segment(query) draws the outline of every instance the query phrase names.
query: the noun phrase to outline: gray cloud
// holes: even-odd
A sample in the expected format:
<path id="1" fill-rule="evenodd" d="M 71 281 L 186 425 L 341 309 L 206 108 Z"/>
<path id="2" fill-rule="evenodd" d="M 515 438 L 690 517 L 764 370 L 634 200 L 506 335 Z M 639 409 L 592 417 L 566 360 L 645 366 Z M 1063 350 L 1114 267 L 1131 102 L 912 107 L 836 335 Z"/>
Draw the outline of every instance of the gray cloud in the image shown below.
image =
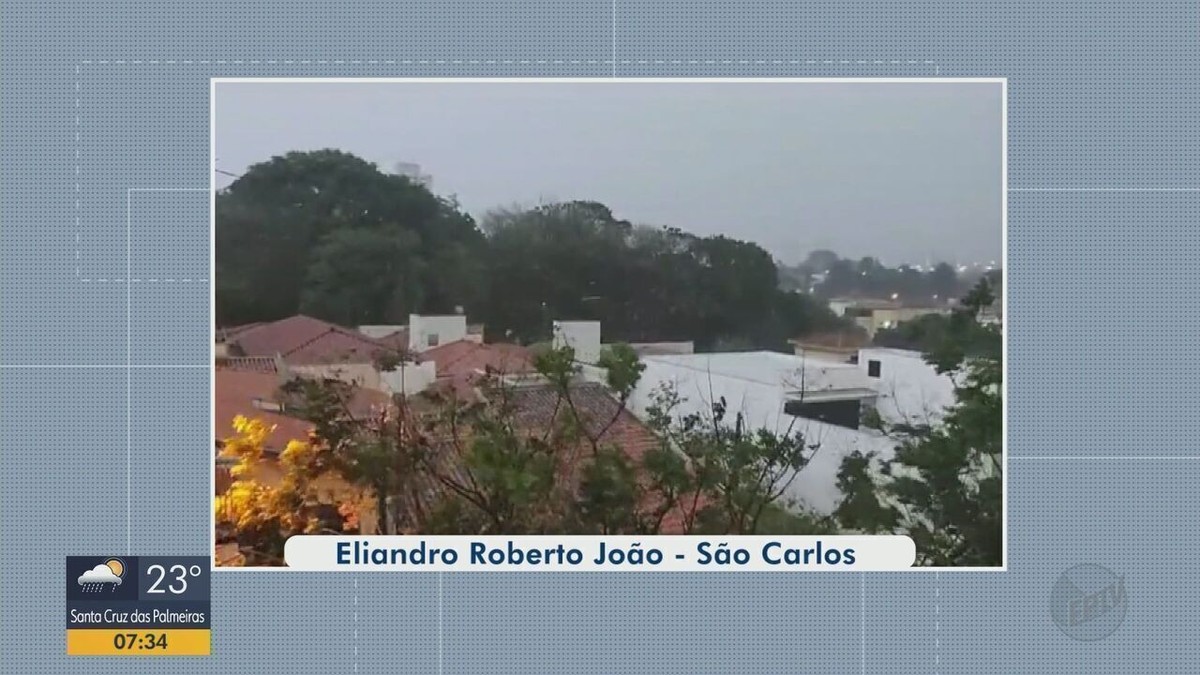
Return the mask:
<path id="1" fill-rule="evenodd" d="M 676 226 L 701 235 L 721 233 L 758 242 L 786 262 L 798 261 L 810 250 L 827 247 L 849 257 L 875 256 L 891 264 L 943 259 L 954 261 L 999 260 L 1001 252 L 1002 98 L 1000 84 L 980 83 L 595 83 L 219 83 L 216 88 L 216 153 L 218 169 L 238 173 L 251 164 L 291 150 L 338 148 L 387 166 L 397 161 L 414 161 L 433 177 L 435 193 L 453 194 L 477 218 L 493 207 L 555 199 L 594 199 L 608 204 L 618 216 L 639 223 Z M 218 187 L 230 180 L 217 175 Z"/>

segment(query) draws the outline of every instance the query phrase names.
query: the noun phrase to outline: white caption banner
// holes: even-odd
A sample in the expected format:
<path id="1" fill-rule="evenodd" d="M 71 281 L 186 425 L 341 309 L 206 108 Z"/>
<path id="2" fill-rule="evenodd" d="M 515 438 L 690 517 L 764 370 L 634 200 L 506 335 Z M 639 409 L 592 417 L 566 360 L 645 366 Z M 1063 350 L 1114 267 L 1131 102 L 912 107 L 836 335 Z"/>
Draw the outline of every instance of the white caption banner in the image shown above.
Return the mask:
<path id="1" fill-rule="evenodd" d="M 895 571 L 909 569 L 915 561 L 915 545 L 908 536 L 722 536 L 716 537 L 681 535 L 649 536 L 419 536 L 313 536 L 294 536 L 285 543 L 285 562 L 291 568 L 315 571 L 581 571 Z"/>

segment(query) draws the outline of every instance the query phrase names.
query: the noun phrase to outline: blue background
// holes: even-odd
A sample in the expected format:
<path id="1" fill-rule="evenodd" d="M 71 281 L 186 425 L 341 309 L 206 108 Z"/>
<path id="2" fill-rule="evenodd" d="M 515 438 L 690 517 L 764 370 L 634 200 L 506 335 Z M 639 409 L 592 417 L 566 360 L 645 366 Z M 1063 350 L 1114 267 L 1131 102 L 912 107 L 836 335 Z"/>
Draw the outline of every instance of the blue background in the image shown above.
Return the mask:
<path id="1" fill-rule="evenodd" d="M 664 2 L 222 2 L 4 2 L 0 62 L 0 564 L 0 672 L 557 673 L 1194 673 L 1200 654 L 1195 632 L 1198 484 L 1196 398 L 1200 361 L 1192 357 L 1200 314 L 1200 160 L 1200 11 L 1195 2 Z M 148 660 L 65 657 L 62 612 L 64 555 L 208 554 L 210 542 L 210 456 L 208 221 L 208 78 L 214 76 L 609 76 L 1004 76 L 1009 78 L 1010 551 L 1008 573 L 575 575 L 222 573 L 213 578 L 213 657 Z M 1048 596 L 1061 571 L 1091 562 L 1125 575 L 1130 608 L 1124 624 L 1106 640 L 1082 644 L 1063 635 L 1050 619 Z"/>

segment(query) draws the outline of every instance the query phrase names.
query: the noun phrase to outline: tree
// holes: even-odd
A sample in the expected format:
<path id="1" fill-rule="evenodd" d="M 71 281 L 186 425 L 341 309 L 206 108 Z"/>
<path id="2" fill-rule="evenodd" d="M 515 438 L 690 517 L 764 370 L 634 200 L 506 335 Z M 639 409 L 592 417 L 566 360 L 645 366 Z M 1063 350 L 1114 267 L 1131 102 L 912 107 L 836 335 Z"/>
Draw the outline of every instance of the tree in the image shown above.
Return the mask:
<path id="1" fill-rule="evenodd" d="M 872 469 L 879 457 L 854 453 L 843 461 L 838 484 L 845 497 L 835 516 L 844 527 L 871 533 L 907 533 L 916 543 L 919 564 L 942 566 L 996 566 L 1002 563 L 1002 375 L 1001 340 L 998 328 L 978 325 L 977 312 L 995 300 L 989 281 L 982 278 L 951 317 L 943 339 L 925 355 L 928 362 L 956 379 L 956 401 L 940 423 L 927 428 L 878 422 L 880 428 L 898 439 L 899 444 L 892 459 L 881 463 L 878 474 Z"/>
<path id="2" fill-rule="evenodd" d="M 813 253 L 810 258 L 819 254 L 824 267 L 816 272 L 828 272 L 814 291 L 820 296 L 828 298 L 839 296 L 889 298 L 895 293 L 897 299 L 920 303 L 931 302 L 939 304 L 946 299 L 960 295 L 969 290 L 969 279 L 959 276 L 952 266 L 944 262 L 927 271 L 921 271 L 909 265 L 901 265 L 895 268 L 885 266 L 876 259 L 868 257 L 855 261 L 840 258 L 822 251 Z"/>
<path id="3" fill-rule="evenodd" d="M 326 150 L 290 153 L 256 165 L 216 196 L 216 254 L 219 266 L 217 309 L 220 324 L 279 319 L 299 312 L 305 297 L 319 318 L 338 320 L 339 301 L 351 296 L 364 306 L 353 313 L 378 316 L 391 313 L 415 301 L 423 312 L 449 312 L 459 305 L 469 307 L 479 300 L 477 286 L 464 287 L 458 279 L 477 279 L 475 269 L 483 264 L 482 236 L 469 216 L 460 211 L 452 200 L 439 198 L 406 177 L 382 173 L 375 165 L 342 151 Z M 414 269 L 413 260 L 456 265 L 461 277 L 423 266 Z M 365 254 L 366 265 L 360 271 L 350 267 L 356 260 L 345 255 Z M 394 292 L 384 292 L 380 287 L 393 291 L 403 287 L 403 301 L 397 303 Z M 400 260 L 387 261 L 388 254 L 401 252 Z"/>
<path id="4" fill-rule="evenodd" d="M 668 390 L 652 410 L 648 436 L 654 442 L 635 455 L 606 434 L 622 417 L 644 367 L 630 347 L 616 344 L 600 357 L 612 409 L 598 420 L 580 406 L 581 375 L 570 347 L 543 350 L 535 359 L 545 389 L 553 398 L 551 419 L 532 426 L 516 404 L 518 389 L 493 376 L 482 381 L 483 398 L 477 400 L 434 394 L 355 417 L 350 402 L 353 386 L 333 380 L 294 380 L 284 386 L 288 411 L 312 422 L 313 432 L 304 450 L 305 477 L 333 472 L 374 498 L 382 530 L 439 533 L 518 534 L 657 534 L 666 528 L 687 533 L 807 533 L 828 531 L 827 525 L 789 505 L 781 496 L 817 450 L 796 433 L 774 434 L 725 421 L 725 409 L 717 408 L 711 417 L 674 414 L 679 397 Z"/>
<path id="5" fill-rule="evenodd" d="M 418 472 L 428 447 L 413 413 L 401 397 L 392 405 L 357 411 L 353 405 L 355 386 L 337 380 L 294 378 L 280 387 L 293 413 L 314 424 L 310 440 L 311 464 L 317 471 L 332 471 L 374 498 L 378 531 L 386 533 L 419 528 L 423 518 L 421 491 L 424 485 Z M 384 355 L 383 359 L 393 362 L 405 361 L 404 355 Z"/>
<path id="6" fill-rule="evenodd" d="M 748 428 L 740 414 L 734 413 L 732 424 L 726 417 L 731 414 L 724 400 L 714 402 L 709 413 L 678 413 L 685 401 L 671 385 L 663 385 L 652 394 L 654 401 L 648 412 L 650 425 L 686 458 L 689 474 L 684 493 L 690 494 L 691 503 L 684 502 L 686 518 L 692 520 L 691 528 L 704 533 L 757 534 L 768 524 L 774 534 L 812 534 L 829 531 L 829 524 L 784 499 L 787 490 L 819 450 L 819 444 L 809 442 L 791 425 L 783 433 Z"/>
<path id="7" fill-rule="evenodd" d="M 388 233 L 374 230 L 344 229 L 332 232 L 325 236 L 312 253 L 299 308 L 301 312 L 343 325 L 387 324 L 404 323 L 410 313 L 420 309 L 423 303 L 425 264 L 422 260 L 417 235 L 409 232 Z"/>
<path id="8" fill-rule="evenodd" d="M 930 294 L 943 298 L 955 297 L 963 291 L 955 269 L 947 263 L 942 262 L 937 264 L 929 274 L 929 290 Z"/>
<path id="9" fill-rule="evenodd" d="M 874 345 L 923 352 L 930 352 L 945 341 L 947 329 L 950 322 L 949 317 L 939 314 L 927 314 L 899 323 L 895 328 L 886 328 L 878 330 L 873 339 Z"/>
<path id="10" fill-rule="evenodd" d="M 235 435 L 226 441 L 220 454 L 237 462 L 230 471 L 235 481 L 226 493 L 217 497 L 214 504 L 217 522 L 232 529 L 241 555 L 248 566 L 277 566 L 283 563 L 284 544 L 290 536 L 302 534 L 334 534 L 353 533 L 357 528 L 355 505 L 351 502 L 332 505 L 322 502 L 315 483 L 321 473 L 313 446 L 304 441 L 292 440 L 278 457 L 283 477 L 275 484 L 265 484 L 254 477 L 255 468 L 263 462 L 265 444 L 272 428 L 260 421 L 238 416 L 234 422 Z M 340 517 L 334 518 L 333 505 Z"/>

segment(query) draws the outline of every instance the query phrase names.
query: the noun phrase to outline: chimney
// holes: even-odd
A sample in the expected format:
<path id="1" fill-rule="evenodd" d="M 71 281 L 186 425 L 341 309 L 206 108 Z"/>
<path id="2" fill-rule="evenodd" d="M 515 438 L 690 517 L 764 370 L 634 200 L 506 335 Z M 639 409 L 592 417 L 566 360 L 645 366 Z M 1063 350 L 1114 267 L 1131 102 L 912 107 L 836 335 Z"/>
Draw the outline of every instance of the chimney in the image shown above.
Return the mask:
<path id="1" fill-rule="evenodd" d="M 599 321 L 553 321 L 553 347 L 557 349 L 568 346 L 574 349 L 576 361 L 588 364 L 595 364 L 599 361 L 601 346 L 601 325 Z"/>

